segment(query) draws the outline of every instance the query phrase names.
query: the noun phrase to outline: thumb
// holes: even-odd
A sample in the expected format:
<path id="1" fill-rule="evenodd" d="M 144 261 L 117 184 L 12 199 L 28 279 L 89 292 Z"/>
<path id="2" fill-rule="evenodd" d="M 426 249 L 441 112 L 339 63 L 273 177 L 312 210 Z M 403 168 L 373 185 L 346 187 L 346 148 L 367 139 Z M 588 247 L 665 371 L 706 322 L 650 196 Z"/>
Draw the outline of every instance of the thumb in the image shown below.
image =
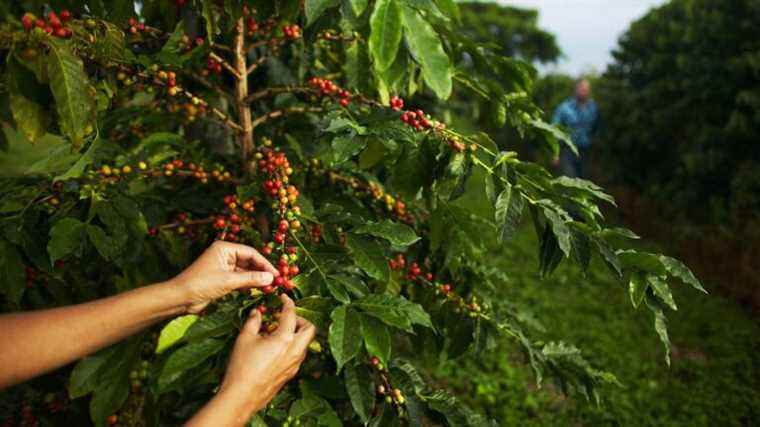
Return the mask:
<path id="1" fill-rule="evenodd" d="M 258 310 L 254 309 L 251 314 L 249 318 L 246 322 L 241 331 L 241 334 L 245 334 L 246 336 L 250 336 L 254 337 L 258 336 L 260 329 L 262 321 L 262 316 Z"/>
<path id="2" fill-rule="evenodd" d="M 274 277 L 272 273 L 263 271 L 241 271 L 237 272 L 229 272 L 229 283 L 234 289 L 254 287 L 263 287 L 272 284 Z"/>

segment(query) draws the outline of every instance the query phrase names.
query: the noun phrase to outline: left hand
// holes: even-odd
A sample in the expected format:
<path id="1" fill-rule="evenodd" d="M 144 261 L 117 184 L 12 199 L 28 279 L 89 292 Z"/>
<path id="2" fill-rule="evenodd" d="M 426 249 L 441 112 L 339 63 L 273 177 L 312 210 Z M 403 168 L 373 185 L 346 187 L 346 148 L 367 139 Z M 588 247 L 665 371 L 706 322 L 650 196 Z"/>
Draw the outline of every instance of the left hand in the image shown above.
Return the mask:
<path id="1" fill-rule="evenodd" d="M 234 290 L 255 287 L 263 287 L 271 284 L 275 276 L 279 275 L 278 271 L 266 258 L 253 248 L 249 246 L 220 241 L 216 241 L 192 264 L 170 281 L 186 295 L 188 313 L 199 313 L 211 302 Z"/>

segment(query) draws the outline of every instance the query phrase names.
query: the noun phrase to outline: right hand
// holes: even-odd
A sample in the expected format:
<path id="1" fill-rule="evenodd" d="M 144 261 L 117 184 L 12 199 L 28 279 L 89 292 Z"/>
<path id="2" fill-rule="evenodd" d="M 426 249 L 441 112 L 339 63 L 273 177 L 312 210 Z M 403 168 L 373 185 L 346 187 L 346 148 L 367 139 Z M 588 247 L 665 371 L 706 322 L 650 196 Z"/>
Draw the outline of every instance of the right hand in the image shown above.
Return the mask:
<path id="1" fill-rule="evenodd" d="M 295 315 L 295 303 L 284 293 L 281 297 L 283 306 L 279 319 L 279 326 L 275 332 L 266 336 L 259 335 L 262 319 L 261 315 L 257 310 L 253 310 L 252 315 L 246 323 L 236 341 L 219 394 L 235 400 L 238 408 L 252 414 L 264 408 L 287 382 L 295 376 L 307 353 L 307 348 L 315 336 L 316 328 L 311 323 Z"/>

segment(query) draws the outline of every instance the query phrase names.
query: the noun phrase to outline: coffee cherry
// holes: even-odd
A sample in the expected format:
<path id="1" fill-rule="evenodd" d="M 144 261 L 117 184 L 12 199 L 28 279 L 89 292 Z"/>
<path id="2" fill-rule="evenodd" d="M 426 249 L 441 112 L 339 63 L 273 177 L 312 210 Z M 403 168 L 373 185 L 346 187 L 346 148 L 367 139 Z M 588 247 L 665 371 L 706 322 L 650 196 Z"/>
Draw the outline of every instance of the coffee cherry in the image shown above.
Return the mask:
<path id="1" fill-rule="evenodd" d="M 269 285 L 262 288 L 261 289 L 264 294 L 271 294 L 275 292 L 275 287 Z"/>
<path id="2" fill-rule="evenodd" d="M 61 21 L 55 12 L 51 11 L 48 15 L 48 21 L 49 25 L 55 29 L 59 29 L 63 26 Z"/>
<path id="3" fill-rule="evenodd" d="M 106 420 L 108 425 L 115 425 L 118 421 L 118 416 L 114 414 L 112 415 L 110 415 Z"/>
<path id="4" fill-rule="evenodd" d="M 71 19 L 71 15 L 70 11 L 66 9 L 62 9 L 60 12 L 59 16 L 60 18 L 63 22 L 67 22 Z"/>
<path id="5" fill-rule="evenodd" d="M 26 31 L 30 31 L 35 25 L 36 18 L 33 14 L 29 13 L 27 13 L 23 15 L 21 19 L 22 25 L 25 30 Z"/>
<path id="6" fill-rule="evenodd" d="M 378 366 L 380 363 L 380 359 L 374 356 L 370 359 L 370 363 L 374 366 Z"/>

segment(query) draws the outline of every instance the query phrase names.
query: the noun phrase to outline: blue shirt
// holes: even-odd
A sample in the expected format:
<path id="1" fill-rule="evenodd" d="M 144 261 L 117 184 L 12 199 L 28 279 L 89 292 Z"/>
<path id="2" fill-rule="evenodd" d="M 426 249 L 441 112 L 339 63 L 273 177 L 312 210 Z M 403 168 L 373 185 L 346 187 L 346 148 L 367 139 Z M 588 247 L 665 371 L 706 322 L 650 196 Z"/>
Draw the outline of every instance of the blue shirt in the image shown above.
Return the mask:
<path id="1" fill-rule="evenodd" d="M 596 131 L 599 118 L 597 107 L 594 101 L 590 100 L 581 105 L 573 96 L 558 106 L 555 112 L 552 120 L 553 124 L 557 124 L 562 126 L 571 130 L 571 139 L 577 147 L 585 148 L 591 146 L 591 137 Z"/>

